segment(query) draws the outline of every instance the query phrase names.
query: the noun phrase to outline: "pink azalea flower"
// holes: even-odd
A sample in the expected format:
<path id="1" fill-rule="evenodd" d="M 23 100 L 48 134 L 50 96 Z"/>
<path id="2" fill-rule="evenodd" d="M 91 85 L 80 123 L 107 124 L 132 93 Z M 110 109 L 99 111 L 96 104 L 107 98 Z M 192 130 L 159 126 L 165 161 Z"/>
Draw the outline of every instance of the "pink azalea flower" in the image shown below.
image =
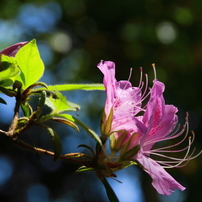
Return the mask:
<path id="1" fill-rule="evenodd" d="M 17 43 L 8 47 L 5 49 L 1 51 L 0 50 L 0 55 L 3 55 L 1 54 L 6 55 L 12 57 L 14 57 L 21 47 L 25 45 L 26 44 L 28 43 L 26 42 L 20 42 L 18 43 Z"/>
<path id="2" fill-rule="evenodd" d="M 185 161 L 185 163 L 201 154 L 202 151 L 193 157 L 193 151 L 189 157 L 190 148 L 194 140 L 194 134 L 193 135 L 193 139 L 188 138 L 189 142 L 187 147 L 179 150 L 171 150 L 172 147 L 179 145 L 185 140 L 187 139 L 188 131 L 188 119 L 186 116 L 186 121 L 181 131 L 175 129 L 178 121 L 177 112 L 178 111 L 176 107 L 172 105 L 166 105 L 163 94 L 165 88 L 164 84 L 154 79 L 153 86 L 148 94 L 146 93 L 147 87 L 147 78 L 146 81 L 146 87 L 144 91 L 143 88 L 142 75 L 141 77 L 139 87 L 133 87 L 129 81 L 116 81 L 115 76 L 115 63 L 108 61 L 104 62 L 102 61 L 97 65 L 104 75 L 104 79 L 103 82 L 106 90 L 105 117 L 102 124 L 106 124 L 110 116 L 111 111 L 113 108 L 113 115 L 111 123 L 110 121 L 111 127 L 109 133 L 104 135 L 109 135 L 113 134 L 119 145 L 118 150 L 116 152 L 125 146 L 128 148 L 122 149 L 120 159 L 124 158 L 124 162 L 133 160 L 139 164 L 151 176 L 153 180 L 152 184 L 157 191 L 161 194 L 168 195 L 176 189 L 184 190 L 185 188 L 176 181 L 172 176 L 168 174 L 164 168 L 180 167 Z M 155 143 L 176 138 L 185 133 L 185 135 L 181 141 L 173 145 L 156 149 L 152 149 Z M 187 150 L 187 151 L 183 159 L 174 158 L 161 154 L 164 153 L 181 152 Z M 150 157 L 151 154 L 168 159 L 164 161 L 154 160 Z M 149 94 L 150 96 L 149 100 L 145 107 L 142 107 L 142 102 Z M 140 111 L 144 115 L 138 116 Z M 122 143 L 118 142 L 120 139 Z M 141 148 L 138 150 L 135 148 Z M 119 160 L 118 163 L 122 163 Z"/>
<path id="3" fill-rule="evenodd" d="M 147 104 L 145 113 L 144 113 L 143 117 L 139 117 L 139 119 L 142 119 L 142 123 L 147 127 L 147 132 L 141 135 L 139 142 L 141 148 L 137 155 L 132 158 L 137 160 L 143 167 L 146 172 L 151 176 L 153 180 L 152 184 L 155 188 L 160 194 L 168 195 L 177 188 L 177 189 L 184 190 L 185 188 L 176 181 L 172 176 L 168 174 L 162 166 L 156 161 L 150 158 L 150 154 L 154 154 L 158 155 L 158 152 L 178 152 L 176 151 L 167 151 L 164 149 L 172 147 L 177 145 L 170 146 L 160 149 L 152 150 L 153 145 L 157 142 L 161 141 L 175 138 L 181 135 L 184 131 L 185 127 L 178 133 L 171 133 L 174 129 L 177 123 L 178 119 L 177 114 L 176 116 L 177 108 L 172 105 L 166 105 L 162 94 L 164 90 L 164 84 L 160 82 L 155 80 L 153 88 L 152 87 L 150 98 Z M 169 166 L 166 164 L 171 163 L 176 163 L 176 165 L 181 164 L 185 159 L 177 159 L 175 158 L 173 162 L 168 161 L 162 162 L 159 161 L 159 163 L 165 164 L 169 167 L 176 167 L 171 165 Z M 188 124 L 186 121 L 186 125 Z M 134 143 L 137 144 L 137 142 Z"/>
<path id="4" fill-rule="evenodd" d="M 136 155 L 132 158 L 140 164 L 148 174 L 152 177 L 153 181 L 152 184 L 157 191 L 161 194 L 166 195 L 170 195 L 175 189 L 179 189 L 183 191 L 185 188 L 176 181 L 172 176 L 168 174 L 164 168 L 168 168 L 179 167 L 185 166 L 188 161 L 195 158 L 200 155 L 202 152 L 201 150 L 197 155 L 193 156 L 194 150 L 189 156 L 190 148 L 194 140 L 194 133 L 191 141 L 191 137 L 188 138 L 189 142 L 187 147 L 177 150 L 172 150 L 172 148 L 180 144 L 187 139 L 188 133 L 188 113 L 187 115 L 185 123 L 181 131 L 177 130 L 180 128 L 175 129 L 178 121 L 178 118 L 176 114 L 178 110 L 175 106 L 171 105 L 166 105 L 164 99 L 163 94 L 165 87 L 163 83 L 158 81 L 155 78 L 154 83 L 150 93 L 150 99 L 146 105 L 146 109 L 143 116 L 136 117 L 147 127 L 147 132 L 142 134 L 141 130 L 138 131 L 140 138 L 132 140 L 130 145 L 128 149 L 130 149 L 138 144 L 140 145 L 140 149 Z M 185 135 L 182 140 L 173 145 L 170 145 L 162 148 L 152 149 L 155 143 L 164 141 L 174 139 L 184 134 L 185 131 Z M 161 154 L 164 153 L 175 153 L 184 151 L 187 150 L 187 151 L 183 159 L 173 157 Z M 167 160 L 162 161 L 158 160 L 154 160 L 149 156 L 152 154 L 158 156 L 163 157 Z"/>
<path id="5" fill-rule="evenodd" d="M 104 75 L 103 83 L 104 83 L 106 94 L 105 112 L 105 116 L 104 125 L 107 120 L 109 116 L 111 109 L 113 109 L 113 118 L 111 126 L 111 132 L 117 131 L 124 130 L 128 132 L 128 136 L 127 137 L 130 137 L 133 133 L 137 131 L 137 127 L 144 131 L 146 128 L 143 124 L 134 117 L 137 113 L 141 111 L 141 104 L 142 98 L 141 91 L 141 87 L 132 87 L 132 85 L 129 81 L 125 80 L 120 81 L 116 81 L 115 76 L 115 65 L 113 62 L 109 61 L 101 61 L 98 65 L 98 67 Z M 120 135 L 120 133 L 115 133 L 117 140 Z M 126 137 L 125 141 L 128 139 Z"/>

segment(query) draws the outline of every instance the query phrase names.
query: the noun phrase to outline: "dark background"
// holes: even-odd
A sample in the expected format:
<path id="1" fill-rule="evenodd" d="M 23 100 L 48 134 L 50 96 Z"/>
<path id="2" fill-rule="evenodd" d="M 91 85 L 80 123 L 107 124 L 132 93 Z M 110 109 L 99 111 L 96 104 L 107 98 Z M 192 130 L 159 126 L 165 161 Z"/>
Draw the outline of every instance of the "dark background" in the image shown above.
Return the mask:
<path id="1" fill-rule="evenodd" d="M 173 104 L 179 108 L 179 122 L 183 125 L 185 113 L 189 112 L 190 129 L 195 131 L 196 137 L 193 148 L 196 147 L 196 153 L 200 151 L 202 144 L 201 132 L 202 134 L 202 109 L 201 105 L 202 97 L 201 91 L 202 57 L 202 0 L 171 0 L 167 1 L 159 0 L 145 0 L 141 1 L 129 0 L 86 0 L 34 1 L 2 0 L 0 8 L 0 50 L 12 44 L 36 38 L 40 52 L 46 66 L 45 74 L 41 80 L 47 84 L 78 83 L 102 83 L 102 75 L 96 67 L 100 60 L 110 60 L 116 63 L 117 79 L 128 79 L 130 67 L 133 67 L 133 75 L 131 81 L 135 86 L 139 82 L 139 67 L 143 67 L 144 71 L 149 74 L 150 86 L 153 78 L 153 71 L 151 65 L 155 61 L 158 79 L 165 83 L 166 87 L 165 97 L 167 104 Z M 7 138 L 0 136 L 0 201 L 5 202 L 95 202 L 108 202 L 104 189 L 94 173 L 73 174 L 79 165 L 61 161 L 53 162 L 52 158 L 20 149 L 11 143 Z M 202 202 L 201 186 L 202 172 L 201 156 L 189 162 L 185 167 L 168 169 L 169 173 L 187 189 L 183 192 L 177 191 L 170 196 L 159 196 L 152 186 L 150 177 L 138 167 L 131 167 L 116 173 L 119 180 L 123 182 L 122 184 L 110 179 L 109 181 L 122 202 Z M 68 99 L 81 105 L 81 109 L 78 113 L 80 119 L 99 133 L 99 121 L 105 98 L 104 92 L 84 92 L 76 91 L 65 93 Z M 63 145 L 63 153 L 83 151 L 76 148 L 80 144 L 87 144 L 94 147 L 95 143 L 85 132 L 77 133 L 63 125 L 50 123 L 60 135 Z M 32 128 L 21 137 L 31 144 L 49 149 L 53 149 L 50 138 L 41 128 Z M 0 112 L 1 129 L 8 129 L 12 116 L 14 100 L 5 98 L 9 107 L 1 105 Z"/>

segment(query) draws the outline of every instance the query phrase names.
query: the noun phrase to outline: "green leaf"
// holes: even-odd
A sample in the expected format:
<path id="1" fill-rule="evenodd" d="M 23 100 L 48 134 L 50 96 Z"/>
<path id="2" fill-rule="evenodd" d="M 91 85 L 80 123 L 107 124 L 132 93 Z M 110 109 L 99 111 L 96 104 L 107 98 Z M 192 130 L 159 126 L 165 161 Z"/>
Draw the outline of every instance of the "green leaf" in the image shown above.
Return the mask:
<path id="1" fill-rule="evenodd" d="M 129 150 L 120 157 L 122 161 L 123 160 L 124 161 L 125 160 L 129 160 L 138 153 L 140 149 L 140 145 L 136 145 L 136 146 Z"/>
<path id="2" fill-rule="evenodd" d="M 57 99 L 51 98 L 53 97 L 47 98 L 46 99 L 45 104 L 51 108 L 53 112 L 61 113 L 69 111 L 78 111 L 80 108 L 80 106 L 74 103 L 67 101 L 66 97 L 62 95 L 59 91 L 56 91 Z"/>
<path id="3" fill-rule="evenodd" d="M 86 91 L 95 90 L 105 90 L 105 88 L 103 84 L 99 84 L 99 83 L 97 84 L 66 84 L 56 85 L 52 85 L 48 86 L 49 91 L 50 90 L 54 90 L 57 89 L 59 91 L 63 91 L 78 90 L 88 90 Z"/>
<path id="4" fill-rule="evenodd" d="M 66 124 L 67 125 L 73 128 L 78 132 L 79 132 L 79 129 L 76 124 L 73 124 L 75 123 L 71 121 L 66 118 L 65 118 L 65 114 L 61 114 L 64 115 L 63 117 L 61 116 L 54 116 L 51 118 L 50 119 L 50 120 L 55 121 Z"/>
<path id="5" fill-rule="evenodd" d="M 24 125 L 28 123 L 29 122 L 29 118 L 25 117 L 20 117 L 18 120 L 18 125 Z"/>
<path id="6" fill-rule="evenodd" d="M 0 85 L 4 86 L 8 86 L 12 85 L 16 77 L 20 74 L 20 70 L 17 65 L 17 63 L 14 57 L 10 57 L 5 55 L 1 55 L 1 68 L 4 70 L 0 72 L 0 79 L 1 83 Z"/>
<path id="7" fill-rule="evenodd" d="M 42 108 L 44 107 L 46 99 L 47 96 L 46 91 L 42 91 L 41 94 L 41 96 L 39 102 L 39 107 Z"/>
<path id="8" fill-rule="evenodd" d="M 54 154 L 55 152 L 54 157 L 54 161 L 56 161 L 60 155 L 62 150 L 61 142 L 59 137 L 58 135 L 52 128 L 45 126 L 46 129 L 51 136 L 53 142 L 54 150 Z"/>
<path id="9" fill-rule="evenodd" d="M 82 122 L 78 120 L 78 119 L 73 116 L 69 114 L 65 114 L 61 115 L 64 116 L 69 120 L 70 120 L 78 125 L 80 125 L 89 135 L 90 133 L 90 136 L 96 140 L 100 145 L 102 148 L 102 142 L 99 136 L 89 127 Z"/>
<path id="10" fill-rule="evenodd" d="M 117 197 L 115 193 L 106 179 L 106 178 L 103 177 L 101 180 L 106 190 L 108 197 L 110 201 L 111 202 L 119 202 L 119 199 Z"/>
<path id="11" fill-rule="evenodd" d="M 0 103 L 3 104 L 7 105 L 6 101 L 2 98 L 0 96 Z"/>
<path id="12" fill-rule="evenodd" d="M 17 79 L 23 83 L 23 89 L 25 89 L 31 85 L 36 82 L 40 79 L 44 72 L 44 65 L 42 60 L 41 60 L 39 52 L 36 44 L 36 40 L 34 39 L 22 47 L 17 53 L 15 57 L 20 68 L 22 72 L 21 73 Z"/>
<path id="13" fill-rule="evenodd" d="M 124 144 L 121 148 L 120 158 L 122 158 L 122 157 L 126 152 L 127 154 L 128 148 L 133 138 L 137 135 L 139 134 L 137 133 L 133 133 L 131 136 Z M 136 149 L 134 149 L 134 152 L 136 152 Z M 126 130 L 124 133 L 127 132 Z M 139 148 L 138 146 L 137 150 Z"/>
<path id="14" fill-rule="evenodd" d="M 14 83 L 14 79 L 6 79 L 2 81 L 0 81 L 0 86 L 8 87 L 12 85 Z"/>
<path id="15" fill-rule="evenodd" d="M 84 172 L 89 171 L 93 171 L 95 170 L 91 167 L 82 166 L 80 167 L 76 170 L 76 173 Z"/>
<path id="16" fill-rule="evenodd" d="M 77 148 L 82 147 L 86 148 L 91 151 L 92 155 L 95 156 L 95 154 L 93 150 L 90 146 L 84 144 L 80 144 Z"/>
<path id="17" fill-rule="evenodd" d="M 31 106 L 30 106 L 28 102 L 23 103 L 21 104 L 21 108 L 25 117 L 30 117 L 33 111 Z"/>
<path id="18" fill-rule="evenodd" d="M 122 148 L 123 144 L 123 143 L 125 140 L 128 134 L 128 131 L 126 130 L 122 130 L 118 131 L 113 131 L 116 132 L 118 134 L 120 134 L 117 139 L 114 134 L 111 134 L 110 137 L 110 146 L 112 151 L 117 152 Z"/>
<path id="19" fill-rule="evenodd" d="M 103 129 L 105 130 L 103 131 L 101 131 L 103 136 L 110 136 L 112 121 L 113 123 L 113 116 L 114 110 L 113 112 L 113 107 L 112 107 L 109 114 L 107 119 L 105 123 L 104 124 L 104 120 L 103 119 L 102 124 L 103 124 L 105 125 L 100 127 Z M 105 118 L 105 115 L 104 116 Z"/>

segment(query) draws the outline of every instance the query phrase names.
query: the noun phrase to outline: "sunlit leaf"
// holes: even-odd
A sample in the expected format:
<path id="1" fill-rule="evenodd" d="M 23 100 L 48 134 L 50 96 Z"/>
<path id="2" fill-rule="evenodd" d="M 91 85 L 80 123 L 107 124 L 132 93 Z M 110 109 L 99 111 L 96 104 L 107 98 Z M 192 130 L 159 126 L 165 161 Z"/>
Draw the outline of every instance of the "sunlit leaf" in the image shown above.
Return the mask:
<path id="1" fill-rule="evenodd" d="M 23 83 L 23 87 L 24 89 L 28 87 L 39 80 L 43 74 L 44 70 L 44 66 L 43 61 L 42 61 L 36 44 L 36 40 L 34 39 L 22 47 L 17 53 L 15 57 L 19 66 L 21 70 L 21 73 L 17 79 Z"/>
<path id="2" fill-rule="evenodd" d="M 79 129 L 75 123 L 66 118 L 65 117 L 65 113 L 63 117 L 62 116 L 58 117 L 53 117 L 49 120 L 55 121 L 66 124 L 67 125 L 73 128 L 78 132 L 79 132 Z"/>
<path id="3" fill-rule="evenodd" d="M 17 63 L 14 57 L 9 57 L 5 55 L 1 55 L 1 67 L 2 71 L 0 71 L 0 79 L 1 83 L 0 85 L 4 86 L 8 86 L 12 85 L 14 81 L 17 76 L 18 75 L 20 74 L 20 70 L 17 65 Z"/>
<path id="4" fill-rule="evenodd" d="M 92 161 L 92 157 L 86 154 L 80 153 L 69 153 L 62 156 L 66 157 L 67 159 L 70 158 L 82 158 L 91 159 Z"/>
<path id="5" fill-rule="evenodd" d="M 85 172 L 89 171 L 93 171 L 95 170 L 91 167 L 82 166 L 76 170 L 76 173 Z"/>
<path id="6" fill-rule="evenodd" d="M 85 90 L 89 91 L 94 90 L 105 90 L 104 85 L 99 83 L 97 84 L 66 84 L 56 85 L 52 85 L 48 86 L 49 91 L 50 90 L 54 90 L 57 89 L 59 91 L 63 91 L 78 90 Z"/>
<path id="7" fill-rule="evenodd" d="M 8 87 L 12 85 L 14 81 L 14 78 L 10 78 L 12 79 L 7 79 L 0 81 L 0 86 Z"/>
<path id="8" fill-rule="evenodd" d="M 80 109 L 80 106 L 74 103 L 67 101 L 66 97 L 62 95 L 59 91 L 57 92 L 56 90 L 57 99 L 51 98 L 53 97 L 47 98 L 46 99 L 45 104 L 51 108 L 53 112 L 64 113 L 62 112 L 72 111 L 76 111 Z"/>

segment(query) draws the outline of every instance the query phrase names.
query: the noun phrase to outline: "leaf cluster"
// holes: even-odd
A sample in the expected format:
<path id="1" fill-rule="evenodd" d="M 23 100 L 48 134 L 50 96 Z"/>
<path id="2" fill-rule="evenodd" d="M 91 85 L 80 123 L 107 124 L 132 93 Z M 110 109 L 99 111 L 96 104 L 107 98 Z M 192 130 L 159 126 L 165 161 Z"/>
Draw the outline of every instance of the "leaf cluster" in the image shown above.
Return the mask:
<path id="1" fill-rule="evenodd" d="M 8 96 L 16 98 L 16 101 L 13 120 L 8 131 L 1 131 L 2 133 L 7 135 L 13 140 L 17 142 L 22 133 L 33 125 L 37 125 L 43 127 L 52 138 L 54 154 L 54 161 L 60 157 L 62 149 L 60 137 L 54 129 L 46 125 L 46 122 L 50 120 L 65 124 L 79 132 L 79 125 L 100 144 L 102 144 L 97 134 L 86 125 L 73 116 L 67 113 L 71 111 L 79 111 L 80 106 L 67 100 L 65 96 L 59 91 L 80 90 L 103 90 L 104 88 L 102 84 L 71 84 L 53 85 L 49 86 L 45 83 L 39 81 L 42 76 L 43 76 L 45 67 L 40 55 L 35 38 L 19 49 L 15 56 L 9 56 L 2 54 L 0 56 L 0 92 Z M 35 111 L 31 104 L 32 100 L 32 96 L 36 96 L 38 99 L 38 105 Z M 51 109 L 49 113 L 44 114 L 44 107 L 47 106 Z M 7 105 L 6 101 L 2 98 L 0 98 L 0 103 Z M 23 117 L 19 117 L 19 113 L 20 109 L 23 113 Z"/>
<path id="2" fill-rule="evenodd" d="M 105 187 L 110 201 L 119 201 L 105 178 L 106 177 L 112 177 L 116 176 L 112 172 L 112 167 L 118 167 L 121 165 L 111 162 L 110 165 L 104 161 L 106 155 L 104 147 L 105 143 L 91 128 L 77 118 L 68 113 L 68 112 L 81 110 L 78 104 L 69 101 L 60 91 L 81 90 L 104 90 L 104 86 L 101 84 L 71 84 L 53 85 L 49 86 L 45 83 L 41 82 L 40 79 L 43 76 L 45 67 L 39 53 L 35 39 L 18 48 L 17 46 L 16 55 L 6 55 L 6 51 L 0 52 L 0 93 L 4 94 L 10 97 L 15 97 L 15 105 L 13 118 L 9 128 L 7 131 L 0 130 L 0 133 L 9 137 L 14 143 L 23 148 L 33 151 L 35 151 L 53 156 L 54 161 L 58 159 L 58 158 L 81 164 L 82 165 L 76 172 L 96 171 L 97 175 Z M 85 130 L 97 143 L 96 148 L 96 152 L 90 147 L 83 144 L 77 147 L 84 147 L 90 150 L 93 156 L 89 156 L 85 154 L 77 153 L 61 154 L 62 150 L 62 146 L 59 134 L 51 127 L 47 125 L 47 121 L 53 121 L 62 123 L 72 128 L 77 132 L 79 132 L 79 126 Z M 34 125 L 40 126 L 45 129 L 48 135 L 51 137 L 53 145 L 53 152 L 48 150 L 30 145 L 20 139 L 21 134 Z M 37 108 L 32 106 L 33 96 L 35 96 L 38 100 Z M 6 101 L 0 96 L 0 103 L 6 105 L 7 105 Z M 11 49 L 15 48 L 15 44 L 7 49 Z M 45 110 L 45 106 L 49 108 L 49 111 Z M 22 117 L 18 116 L 22 110 Z"/>

